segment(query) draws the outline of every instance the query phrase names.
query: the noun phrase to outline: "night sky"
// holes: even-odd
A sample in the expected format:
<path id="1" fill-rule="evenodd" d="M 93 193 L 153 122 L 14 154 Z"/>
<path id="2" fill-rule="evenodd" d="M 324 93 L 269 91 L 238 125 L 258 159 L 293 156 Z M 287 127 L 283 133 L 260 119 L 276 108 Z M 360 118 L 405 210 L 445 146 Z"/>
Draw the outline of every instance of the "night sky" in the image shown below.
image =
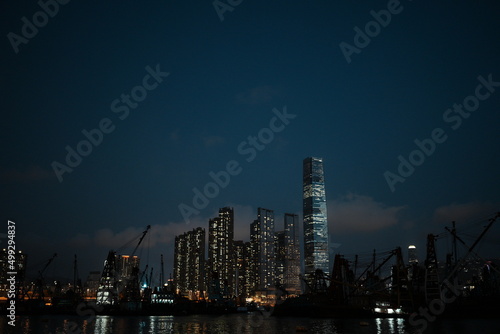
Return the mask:
<path id="1" fill-rule="evenodd" d="M 47 273 L 71 278 L 73 253 L 80 258 L 80 275 L 84 280 L 90 270 L 100 270 L 109 249 L 116 249 L 152 225 L 141 252 L 142 263 L 159 268 L 159 253 L 165 254 L 166 274 L 172 272 L 174 236 L 199 226 L 208 229 L 208 219 L 216 216 L 219 207 L 233 206 L 236 214 L 235 238 L 249 240 L 249 224 L 256 218 L 257 206 L 275 210 L 276 230 L 282 229 L 284 212 L 302 214 L 302 160 L 313 155 L 324 159 L 331 251 L 349 255 L 416 244 L 421 261 L 425 255 L 425 235 L 443 232 L 453 219 L 468 235 L 463 238 L 471 244 L 488 218 L 500 209 L 500 135 L 500 5 L 495 0 L 448 2 L 420 1 L 218 1 L 216 10 L 212 1 L 72 1 L 47 8 L 53 15 L 44 15 L 37 1 L 7 0 L 0 2 L 1 56 L 0 74 L 2 157 L 0 169 L 2 221 L 1 233 L 6 233 L 8 218 L 16 222 L 16 245 L 29 255 L 30 272 L 36 273 L 55 251 L 59 256 Z M 495 225 L 478 249 L 485 257 L 500 257 L 500 222 Z M 211 198 L 193 205 L 194 188 L 202 192 L 213 178 L 209 175 L 229 168 L 233 172 L 216 187 L 208 186 Z M 438 258 L 442 259 L 449 248 L 449 238 L 439 240 Z M 80 157 L 67 162 L 68 149 L 84 152 Z M 192 208 L 187 221 L 178 208 Z M 36 33 L 29 27 L 35 19 L 39 26 Z M 96 144 L 85 144 L 86 132 Z M 420 154 L 415 140 L 425 144 Z"/>

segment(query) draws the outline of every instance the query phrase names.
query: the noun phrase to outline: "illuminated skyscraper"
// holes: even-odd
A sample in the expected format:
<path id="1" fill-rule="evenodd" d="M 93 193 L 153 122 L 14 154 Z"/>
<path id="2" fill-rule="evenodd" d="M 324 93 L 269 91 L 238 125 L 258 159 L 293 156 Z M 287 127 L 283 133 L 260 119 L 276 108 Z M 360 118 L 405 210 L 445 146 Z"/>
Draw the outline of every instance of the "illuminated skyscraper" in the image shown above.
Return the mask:
<path id="1" fill-rule="evenodd" d="M 251 262 L 250 257 L 250 242 L 243 242 L 242 239 L 234 242 L 235 269 L 236 284 L 235 285 L 235 295 L 238 297 L 244 298 L 248 297 L 250 293 L 251 279 L 250 274 L 251 276 L 250 266 Z"/>
<path id="2" fill-rule="evenodd" d="M 196 300 L 203 296 L 203 292 L 206 290 L 205 283 L 205 229 L 199 227 L 175 237 L 174 270 L 174 279 L 177 293 L 183 295 L 188 296 L 191 300 Z"/>
<path id="3" fill-rule="evenodd" d="M 175 237 L 174 263 L 174 269 L 173 267 L 174 275 L 175 292 L 178 294 L 184 295 L 187 294 L 187 243 L 188 239 L 186 233 L 184 233 Z"/>
<path id="4" fill-rule="evenodd" d="M 138 256 L 133 256 L 118 254 L 116 254 L 115 259 L 116 268 L 120 283 L 121 282 L 126 283 L 132 276 L 132 271 L 134 267 L 140 267 L 140 260 Z"/>
<path id="5" fill-rule="evenodd" d="M 409 246 L 408 247 L 408 261 L 410 265 L 413 264 L 418 264 L 418 262 L 416 246 L 412 245 L 411 245 Z"/>
<path id="6" fill-rule="evenodd" d="M 284 218 L 285 248 L 284 280 L 284 287 L 289 293 L 296 294 L 300 294 L 301 286 L 299 274 L 300 274 L 300 255 L 299 232 L 299 220 L 298 215 L 285 213 Z"/>
<path id="7" fill-rule="evenodd" d="M 209 243 L 208 254 L 209 276 L 209 288 L 211 296 L 216 296 L 220 294 L 227 297 L 234 295 L 235 291 L 235 284 L 236 280 L 235 273 L 234 240 L 234 213 L 232 208 L 226 207 L 219 209 L 219 217 L 209 220 Z"/>
<path id="8" fill-rule="evenodd" d="M 324 273 L 329 273 L 329 255 L 327 211 L 323 166 L 323 162 L 322 158 L 309 157 L 303 160 L 303 208 L 304 230 L 304 247 L 305 269 L 306 280 L 314 273 L 316 269 L 321 269 Z"/>
<path id="9" fill-rule="evenodd" d="M 250 225 L 250 247 L 249 266 L 250 270 L 249 275 L 250 280 L 249 291 L 250 295 L 254 295 L 258 288 L 259 273 L 258 272 L 259 249 L 260 249 L 259 241 L 261 237 L 260 232 L 260 226 L 258 220 L 254 220 Z"/>
<path id="10" fill-rule="evenodd" d="M 285 281 L 285 268 L 286 256 L 285 231 L 276 231 L 275 234 L 275 279 L 277 283 L 284 287 Z"/>
<path id="11" fill-rule="evenodd" d="M 251 225 L 251 241 L 252 253 L 254 257 L 253 269 L 253 273 L 255 281 L 253 287 L 254 290 L 261 296 L 263 291 L 265 296 L 270 291 L 275 289 L 275 242 L 274 219 L 274 211 L 258 207 L 258 218 Z"/>

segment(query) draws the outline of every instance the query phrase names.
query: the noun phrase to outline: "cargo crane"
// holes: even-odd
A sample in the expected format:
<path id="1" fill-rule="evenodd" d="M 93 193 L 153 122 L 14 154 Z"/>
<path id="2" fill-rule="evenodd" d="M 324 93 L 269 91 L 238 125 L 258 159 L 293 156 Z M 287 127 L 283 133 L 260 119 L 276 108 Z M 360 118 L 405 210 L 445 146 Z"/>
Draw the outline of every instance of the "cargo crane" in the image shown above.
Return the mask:
<path id="1" fill-rule="evenodd" d="M 449 317 L 497 317 L 500 310 L 498 299 L 500 295 L 499 272 L 494 263 L 484 260 L 475 251 L 476 247 L 500 216 L 498 211 L 494 216 L 488 219 L 488 223 L 470 246 L 457 234 L 455 223 L 452 223 L 452 228 L 445 228 L 453 238 L 452 253 L 447 255 L 446 272 L 439 278 L 437 274 L 438 270 L 434 244 L 434 239 L 439 236 L 430 235 L 428 239 L 425 282 L 425 301 L 426 305 L 433 298 L 447 304 L 442 316 Z M 486 262 L 481 274 L 477 274 L 476 262 L 471 255 Z M 465 249 L 467 253 L 459 258 L 456 245 L 458 241 Z"/>
<path id="2" fill-rule="evenodd" d="M 478 254 L 474 252 L 475 248 L 496 220 L 500 217 L 500 213 L 496 213 L 496 215 L 488 220 L 488 224 L 479 235 L 471 246 L 468 246 L 463 239 L 458 236 L 457 233 L 455 222 L 452 222 L 452 229 L 444 227 L 450 233 L 453 238 L 452 253 L 447 255 L 447 268 L 445 277 L 439 277 L 439 269 L 436 252 L 435 240 L 444 236 L 429 234 L 427 237 L 427 247 L 425 264 L 424 283 L 424 299 L 426 303 L 430 303 L 434 299 L 440 299 L 443 291 L 446 291 L 448 285 L 452 282 L 458 279 L 458 274 L 465 266 L 467 260 L 472 253 L 478 258 L 482 258 Z M 466 248 L 467 252 L 459 261 L 457 253 L 457 241 L 461 243 Z"/>
<path id="3" fill-rule="evenodd" d="M 110 250 L 104 265 L 96 298 L 96 303 L 101 306 L 108 307 L 112 307 L 116 306 L 120 303 L 124 305 L 125 308 L 130 309 L 136 307 L 140 301 L 139 272 L 139 267 L 137 263 L 132 266 L 130 276 L 123 288 L 119 281 L 119 272 L 117 269 L 116 256 L 117 252 L 121 250 L 138 238 L 136 237 L 120 248 L 116 251 Z M 130 256 L 133 257 L 150 228 L 149 224 L 143 233 Z"/>
<path id="4" fill-rule="evenodd" d="M 53 261 L 57 255 L 57 253 L 54 253 L 52 257 L 48 260 L 47 260 L 45 265 L 42 269 L 38 271 L 39 277 L 35 282 L 33 290 L 31 295 L 32 296 L 28 295 L 30 299 L 35 299 L 41 301 L 43 301 L 45 296 L 44 291 L 44 274 L 46 270 Z"/>
<path id="5" fill-rule="evenodd" d="M 140 309 L 141 307 L 140 282 L 139 284 L 139 264 L 134 262 L 131 272 L 130 276 L 126 284 L 121 297 L 120 300 L 123 308 L 128 311 L 135 311 Z M 150 228 L 150 225 L 148 225 L 145 231 L 144 231 L 137 244 L 130 256 L 133 257 L 143 240 Z"/>
<path id="6" fill-rule="evenodd" d="M 484 227 L 483 231 L 481 233 L 470 247 L 457 235 L 455 227 L 453 230 L 446 228 L 452 235 L 454 239 L 455 244 L 457 240 L 466 247 L 467 251 L 466 255 L 461 258 L 460 262 L 455 261 L 455 264 L 452 270 L 442 282 L 441 285 L 445 286 L 445 283 L 453 279 L 458 273 L 460 271 L 465 267 L 468 258 L 472 253 L 479 257 L 474 251 L 475 248 L 497 219 L 500 218 L 500 212 L 497 212 L 494 217 L 490 218 L 488 221 L 488 225 Z M 496 268 L 492 267 L 495 271 L 499 272 Z"/>

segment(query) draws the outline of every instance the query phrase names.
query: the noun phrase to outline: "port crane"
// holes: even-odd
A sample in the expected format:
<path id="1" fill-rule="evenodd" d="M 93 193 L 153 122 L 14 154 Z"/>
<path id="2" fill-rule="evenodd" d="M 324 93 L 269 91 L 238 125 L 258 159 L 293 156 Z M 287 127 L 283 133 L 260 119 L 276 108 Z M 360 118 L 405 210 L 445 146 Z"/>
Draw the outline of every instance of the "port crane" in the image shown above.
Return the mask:
<path id="1" fill-rule="evenodd" d="M 456 279 L 460 271 L 464 269 L 467 260 L 472 253 L 479 258 L 481 257 L 473 251 L 497 219 L 500 218 L 500 212 L 497 212 L 492 218 L 488 219 L 488 223 L 480 234 L 476 239 L 471 246 L 468 246 L 463 239 L 458 236 L 455 227 L 455 222 L 453 222 L 453 228 L 444 227 L 453 237 L 453 255 L 454 259 L 453 264 L 450 258 L 451 254 L 447 259 L 448 270 L 444 278 L 439 277 L 439 268 L 436 253 L 435 240 L 443 235 L 437 235 L 429 234 L 427 238 L 427 248 L 425 265 L 424 284 L 424 292 L 425 302 L 428 303 L 435 299 L 439 299 L 446 286 Z M 457 240 L 466 248 L 467 252 L 459 261 L 457 254 Z M 494 270 L 498 272 L 497 268 L 491 267 Z"/>
<path id="2" fill-rule="evenodd" d="M 140 301 L 139 272 L 139 267 L 138 263 L 133 263 L 128 281 L 124 285 L 119 282 L 120 277 L 120 273 L 117 267 L 116 256 L 118 252 L 138 238 L 136 237 L 117 250 L 118 251 L 110 250 L 105 262 L 98 289 L 96 298 L 96 302 L 98 305 L 109 306 L 116 306 L 119 302 L 126 303 L 135 303 Z M 151 227 L 149 224 L 140 236 L 140 238 L 130 256 L 133 257 Z"/>
<path id="3" fill-rule="evenodd" d="M 44 292 L 44 274 L 46 270 L 53 261 L 57 256 L 57 253 L 54 253 L 51 258 L 47 260 L 44 266 L 41 270 L 38 271 L 39 277 L 36 281 L 35 281 L 33 290 L 31 295 L 32 296 L 28 295 L 30 299 L 44 300 L 45 295 Z"/>

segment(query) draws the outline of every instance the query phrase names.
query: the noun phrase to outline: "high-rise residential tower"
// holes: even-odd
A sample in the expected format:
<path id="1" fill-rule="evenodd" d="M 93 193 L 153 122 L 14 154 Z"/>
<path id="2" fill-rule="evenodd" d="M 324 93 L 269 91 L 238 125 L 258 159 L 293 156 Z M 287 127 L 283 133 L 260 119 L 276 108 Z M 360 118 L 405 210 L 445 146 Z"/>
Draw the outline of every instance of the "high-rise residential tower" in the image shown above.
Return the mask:
<path id="1" fill-rule="evenodd" d="M 251 273 L 250 268 L 251 261 L 250 258 L 250 242 L 243 242 L 242 240 L 234 241 L 235 272 L 236 283 L 235 286 L 235 296 L 240 298 L 240 302 L 250 295 L 250 286 L 251 278 L 249 277 Z"/>
<path id="2" fill-rule="evenodd" d="M 286 252 L 286 248 L 285 231 L 275 231 L 275 282 L 284 288 L 285 282 L 285 274 Z"/>
<path id="3" fill-rule="evenodd" d="M 275 241 L 274 218 L 274 211 L 258 207 L 258 218 L 251 225 L 251 245 L 253 258 L 252 271 L 254 279 L 253 289 L 257 296 L 265 298 L 270 292 L 275 290 Z"/>
<path id="4" fill-rule="evenodd" d="M 205 286 L 205 229 L 199 227 L 175 237 L 174 266 L 174 279 L 177 293 L 188 297 L 193 300 L 197 300 L 204 296 Z"/>
<path id="5" fill-rule="evenodd" d="M 298 215 L 294 214 L 285 213 L 284 217 L 285 251 L 284 276 L 284 286 L 287 291 L 292 294 L 300 294 L 301 289 L 300 274 L 300 255 L 299 232 L 299 219 Z"/>
<path id="6" fill-rule="evenodd" d="M 235 281 L 236 283 L 235 270 L 234 243 L 234 212 L 232 208 L 224 207 L 219 210 L 219 216 L 209 220 L 209 237 L 208 260 L 209 271 L 208 275 L 209 279 L 209 293 L 214 296 L 221 295 L 227 297 L 233 296 L 235 292 Z"/>
<path id="7" fill-rule="evenodd" d="M 327 212 L 323 164 L 322 158 L 309 157 L 303 160 L 303 209 L 304 231 L 304 244 L 305 276 L 307 280 L 317 269 L 321 269 L 325 274 L 329 272 L 329 251 Z"/>

